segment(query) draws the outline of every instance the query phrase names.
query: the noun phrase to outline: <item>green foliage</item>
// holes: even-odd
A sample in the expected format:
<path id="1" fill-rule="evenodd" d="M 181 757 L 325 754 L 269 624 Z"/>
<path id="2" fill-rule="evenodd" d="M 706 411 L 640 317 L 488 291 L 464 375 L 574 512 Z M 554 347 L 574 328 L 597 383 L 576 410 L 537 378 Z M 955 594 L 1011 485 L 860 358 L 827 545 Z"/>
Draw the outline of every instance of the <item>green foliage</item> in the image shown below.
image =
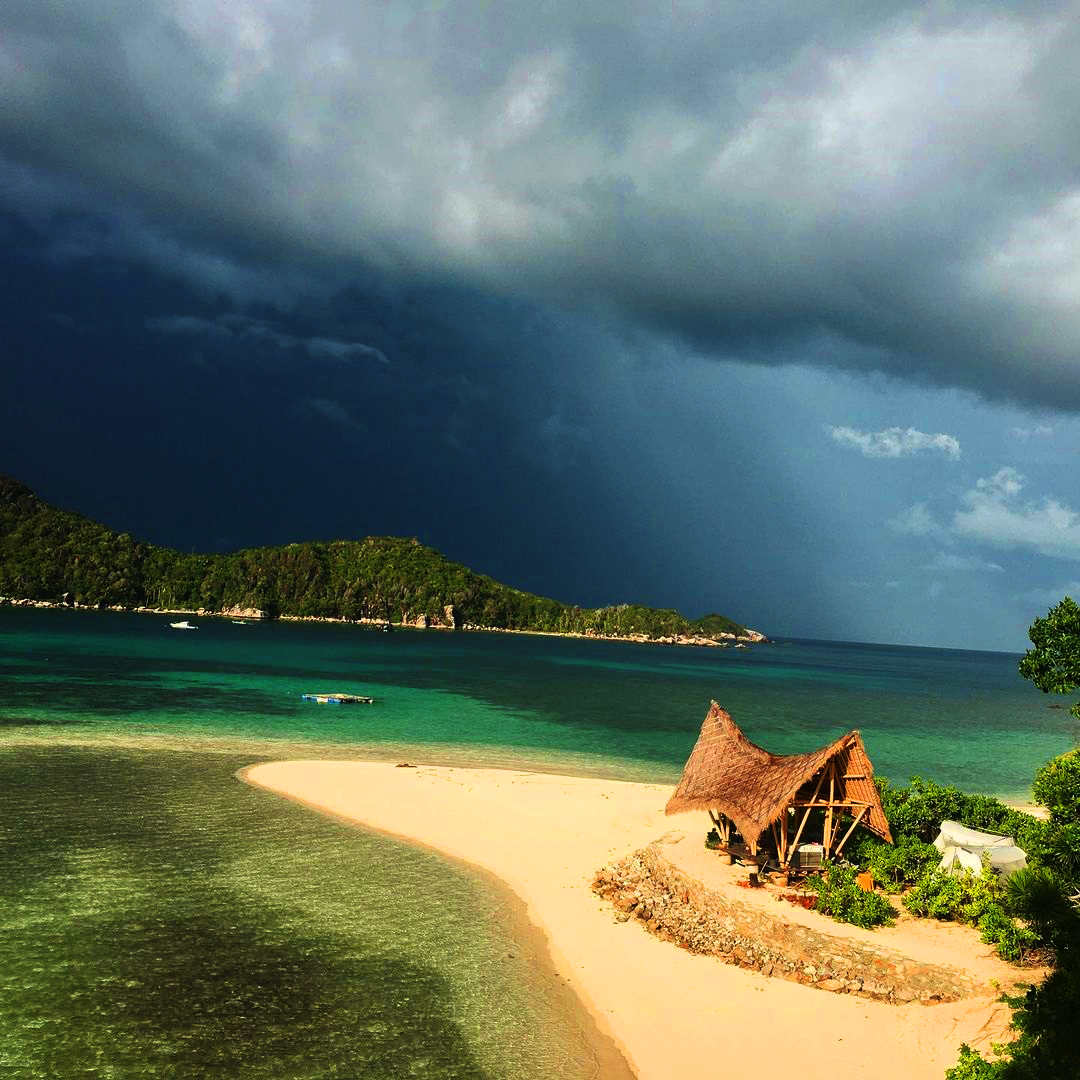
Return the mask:
<path id="1" fill-rule="evenodd" d="M 716 613 L 711 613 L 700 618 L 693 624 L 696 631 L 704 636 L 718 638 L 724 635 L 730 635 L 739 636 L 745 634 L 745 628 L 727 617 Z"/>
<path id="2" fill-rule="evenodd" d="M 1003 897 L 1010 911 L 1025 921 L 1017 922 L 991 908 L 979 923 L 985 940 L 996 940 L 1000 954 L 1009 959 L 1022 959 L 1037 941 L 1052 945 L 1057 967 L 1042 983 L 1029 989 L 1025 995 L 1004 999 L 1014 1008 L 1013 1027 L 1020 1033 L 1016 1041 L 1002 1048 L 1002 1059 L 988 1063 L 966 1045 L 961 1047 L 959 1063 L 946 1073 L 947 1080 L 1032 1080 L 1080 1076 L 1080 1042 L 1074 1035 L 1076 1007 L 1080 997 L 1080 913 L 1073 898 L 1080 883 L 1080 752 L 1074 751 L 1051 761 L 1036 774 L 1033 788 L 1036 800 L 1049 810 L 1050 820 L 1025 835 L 1020 829 L 998 830 L 1011 832 L 1029 855 L 1029 867 L 1010 876 Z M 1020 673 L 1045 692 L 1068 693 L 1080 687 L 1080 607 L 1068 596 L 1044 618 L 1036 619 L 1028 633 L 1034 647 L 1020 661 Z M 1070 710 L 1080 719 L 1080 704 Z"/>
<path id="3" fill-rule="evenodd" d="M 945 1080 L 996 1080 L 1002 1076 L 1005 1062 L 1001 1059 L 992 1062 L 985 1059 L 975 1050 L 965 1043 L 960 1046 L 960 1057 L 957 1065 L 946 1070 Z"/>
<path id="4" fill-rule="evenodd" d="M 1010 917 L 1001 907 L 996 906 L 989 908 L 979 921 L 980 939 L 985 943 L 995 945 L 1000 956 L 1008 962 L 1019 965 L 1026 964 L 1034 952 L 1041 952 L 1042 942 L 1040 935 L 1023 923 Z"/>
<path id="5" fill-rule="evenodd" d="M 866 928 L 892 924 L 895 912 L 888 900 L 879 894 L 861 889 L 855 879 L 855 870 L 828 862 L 823 865 L 821 874 L 812 875 L 807 881 L 806 886 L 817 893 L 815 909 L 832 916 L 836 921 L 845 922 Z"/>
<path id="6" fill-rule="evenodd" d="M 874 884 L 893 894 L 901 892 L 904 887 L 918 881 L 923 875 L 940 861 L 941 855 L 937 849 L 914 836 L 901 834 L 892 846 L 866 833 L 850 851 L 851 860 L 872 872 Z"/>
<path id="7" fill-rule="evenodd" d="M 1051 609 L 1045 617 L 1037 618 L 1028 631 L 1034 648 L 1026 652 L 1019 664 L 1020 675 L 1031 681 L 1045 693 L 1068 693 L 1080 687 L 1080 607 L 1069 597 L 1065 597 L 1057 606 Z M 1080 703 L 1072 705 L 1071 713 L 1080 720 Z"/>
<path id="8" fill-rule="evenodd" d="M 906 835 L 928 842 L 937 836 L 942 820 L 953 820 L 970 828 L 1013 837 L 1018 845 L 1030 854 L 1045 847 L 1051 830 L 1047 822 L 1010 807 L 990 796 L 966 794 L 951 786 L 946 787 L 913 775 L 907 788 L 892 788 L 887 779 L 876 778 L 884 810 L 894 836 L 898 841 Z"/>
<path id="9" fill-rule="evenodd" d="M 1014 1007 L 1013 1027 L 1020 1032 L 1019 1038 L 1005 1050 L 1010 1060 L 1001 1075 L 1008 1080 L 1044 1080 L 1080 1076 L 1080 1042 L 1075 1035 L 1076 1005 L 1080 998 L 1080 967 L 1075 962 L 1062 964 L 1039 985 L 1028 990 L 1025 996 L 1005 999 Z"/>
<path id="10" fill-rule="evenodd" d="M 915 915 L 976 925 L 993 909 L 1003 911 L 1004 890 L 995 873 L 985 866 L 978 876 L 967 870 L 953 876 L 936 870 L 924 876 L 902 900 L 905 907 Z"/>
<path id="11" fill-rule="evenodd" d="M 1006 889 L 991 869 L 985 868 L 978 876 L 966 871 L 952 877 L 935 870 L 923 877 L 903 899 L 904 906 L 915 915 L 959 922 L 978 927 L 983 942 L 996 945 L 1001 958 L 1022 965 L 1044 942 L 1039 932 L 1014 918 L 1005 910 Z"/>
<path id="12" fill-rule="evenodd" d="M 1066 825 L 1080 822 L 1080 750 L 1075 750 L 1053 759 L 1037 771 L 1033 785 L 1034 799 L 1048 810 L 1051 822 L 1057 825 Z"/>
<path id="13" fill-rule="evenodd" d="M 721 846 L 721 837 L 716 829 L 712 827 L 707 834 L 705 842 L 706 849 L 715 850 Z"/>
<path id="14" fill-rule="evenodd" d="M 359 541 L 313 542 L 246 550 L 226 555 L 188 555 L 133 540 L 77 515 L 49 506 L 18 482 L 0 475 L 0 596 L 102 607 L 219 611 L 234 607 L 259 609 L 270 615 L 414 622 L 423 615 L 434 625 L 447 623 L 446 608 L 452 605 L 454 624 L 488 628 L 647 638 L 745 633 L 743 626 L 713 614 L 696 623 L 676 612 L 628 604 L 588 610 L 510 588 L 453 562 L 414 539 L 372 536 Z"/>
<path id="15" fill-rule="evenodd" d="M 1063 881 L 1052 869 L 1042 866 L 1031 866 L 1010 876 L 1006 886 L 1006 901 L 1010 910 L 1023 917 L 1055 951 L 1059 959 L 1071 956 L 1074 963 L 1080 960 L 1080 913 L 1071 897 L 1071 885 Z"/>

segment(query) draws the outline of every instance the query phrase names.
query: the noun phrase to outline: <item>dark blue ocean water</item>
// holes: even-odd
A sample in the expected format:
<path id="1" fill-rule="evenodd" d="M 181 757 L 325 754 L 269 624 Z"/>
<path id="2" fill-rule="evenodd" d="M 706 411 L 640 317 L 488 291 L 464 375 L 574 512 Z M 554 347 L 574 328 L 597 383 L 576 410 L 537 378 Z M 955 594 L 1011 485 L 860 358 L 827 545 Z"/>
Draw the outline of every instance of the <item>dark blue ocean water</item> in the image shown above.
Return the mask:
<path id="1" fill-rule="evenodd" d="M 1073 744 L 1072 719 L 1017 675 L 1015 655 L 801 641 L 737 650 L 645 646 L 504 634 L 378 631 L 328 624 L 200 622 L 198 631 L 172 631 L 168 617 L 0 608 L 0 1074 L 21 1077 L 325 1077 L 626 1078 L 626 1068 L 560 983 L 517 903 L 500 884 L 425 851 L 330 821 L 234 779 L 243 764 L 292 755 L 331 755 L 515 766 L 674 783 L 713 697 L 730 710 L 750 738 L 776 752 L 807 751 L 859 727 L 877 771 L 901 783 L 914 773 L 968 789 L 1024 798 L 1037 765 Z M 327 690 L 373 695 L 374 706 L 321 706 L 300 701 L 300 693 Z"/>

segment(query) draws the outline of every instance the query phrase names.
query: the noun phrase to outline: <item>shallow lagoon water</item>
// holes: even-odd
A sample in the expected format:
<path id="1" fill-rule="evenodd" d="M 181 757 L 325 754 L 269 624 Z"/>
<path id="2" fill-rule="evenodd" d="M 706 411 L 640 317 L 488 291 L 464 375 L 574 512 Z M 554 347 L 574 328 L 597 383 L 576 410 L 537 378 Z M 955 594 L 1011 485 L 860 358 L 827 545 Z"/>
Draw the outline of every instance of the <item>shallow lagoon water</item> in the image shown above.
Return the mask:
<path id="1" fill-rule="evenodd" d="M 595 1076 L 623 1071 L 555 975 L 511 896 L 494 881 L 431 853 L 331 821 L 235 780 L 235 770 L 261 759 L 328 756 L 524 767 L 674 783 L 712 697 L 729 709 L 752 739 L 779 753 L 808 750 L 859 727 L 878 772 L 902 783 L 912 772 L 971 790 L 1025 797 L 1035 767 L 1073 743 L 1072 719 L 1017 675 L 1015 655 L 802 642 L 741 650 L 706 650 L 509 635 L 374 631 L 327 624 L 239 624 L 208 618 L 196 632 L 171 631 L 167 617 L 0 609 L 0 796 L 4 845 L 0 873 L 0 1071 L 14 1076 L 465 1077 Z M 375 706 L 331 707 L 300 702 L 300 692 L 336 690 L 376 696 Z"/>
<path id="2" fill-rule="evenodd" d="M 495 881 L 426 851 L 336 822 L 234 779 L 234 771 L 251 760 L 225 753 L 26 745 L 0 752 L 0 788 L 4 793 L 4 837 L 0 865 L 0 1075 L 31 1078 L 104 1077 L 370 1077 L 495 1078 L 628 1076 L 550 967 L 542 939 L 526 926 L 522 906 Z"/>

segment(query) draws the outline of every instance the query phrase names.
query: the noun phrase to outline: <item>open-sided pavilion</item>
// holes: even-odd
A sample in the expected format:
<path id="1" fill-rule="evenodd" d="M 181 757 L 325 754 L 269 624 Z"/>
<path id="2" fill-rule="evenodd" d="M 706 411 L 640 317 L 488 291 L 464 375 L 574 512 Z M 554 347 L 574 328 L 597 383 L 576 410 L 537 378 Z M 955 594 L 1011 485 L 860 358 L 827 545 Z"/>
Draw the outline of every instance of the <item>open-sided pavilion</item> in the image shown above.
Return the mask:
<path id="1" fill-rule="evenodd" d="M 892 837 L 873 777 L 873 770 L 858 730 L 847 733 L 829 745 L 805 754 L 775 755 L 748 740 L 727 712 L 713 701 L 679 784 L 666 806 L 667 815 L 697 810 L 708 811 L 725 847 L 730 847 L 733 829 L 738 831 L 755 859 L 763 832 L 770 829 L 781 868 L 787 870 L 801 841 L 821 842 L 825 858 L 837 858 L 859 824 L 891 843 Z M 806 836 L 806 827 L 818 810 L 824 812 L 821 836 Z"/>

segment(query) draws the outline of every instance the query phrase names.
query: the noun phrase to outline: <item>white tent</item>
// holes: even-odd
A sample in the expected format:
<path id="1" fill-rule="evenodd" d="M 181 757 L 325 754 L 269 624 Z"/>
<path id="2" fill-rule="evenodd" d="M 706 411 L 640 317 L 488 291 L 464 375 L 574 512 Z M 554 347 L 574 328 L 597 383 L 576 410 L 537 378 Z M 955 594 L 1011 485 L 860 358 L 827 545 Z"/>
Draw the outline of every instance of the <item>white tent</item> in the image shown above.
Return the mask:
<path id="1" fill-rule="evenodd" d="M 1026 867 L 1026 855 L 1016 844 L 1012 837 L 995 835 L 971 829 L 953 821 L 942 821 L 940 835 L 932 842 L 943 856 L 938 868 L 947 874 L 956 874 L 965 869 L 977 874 L 981 870 L 984 859 L 999 876 L 1006 878 L 1016 871 Z"/>

